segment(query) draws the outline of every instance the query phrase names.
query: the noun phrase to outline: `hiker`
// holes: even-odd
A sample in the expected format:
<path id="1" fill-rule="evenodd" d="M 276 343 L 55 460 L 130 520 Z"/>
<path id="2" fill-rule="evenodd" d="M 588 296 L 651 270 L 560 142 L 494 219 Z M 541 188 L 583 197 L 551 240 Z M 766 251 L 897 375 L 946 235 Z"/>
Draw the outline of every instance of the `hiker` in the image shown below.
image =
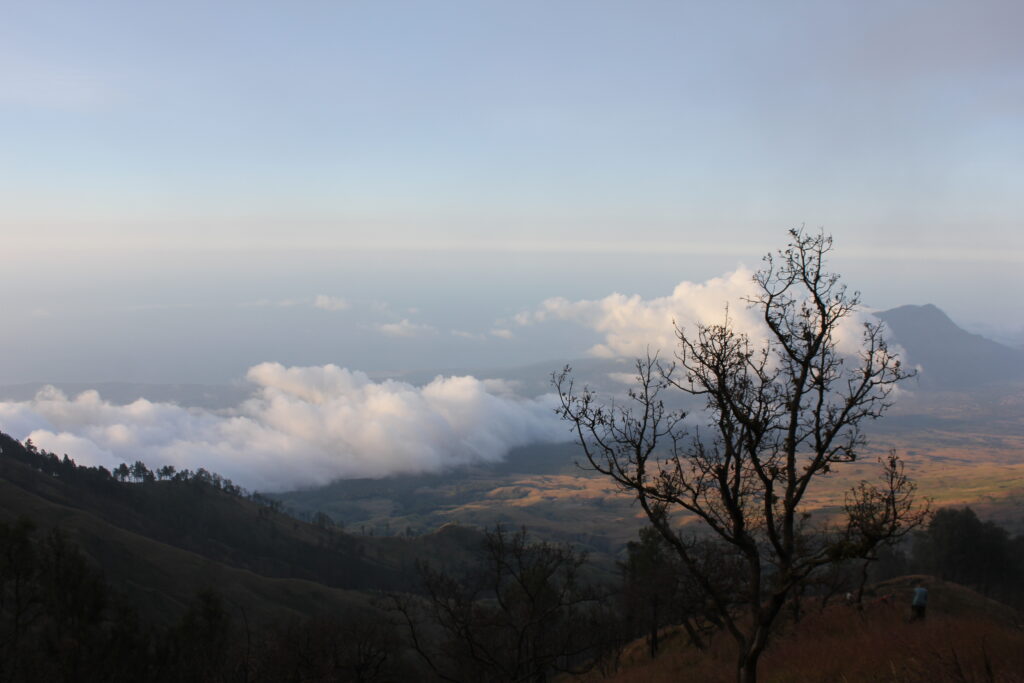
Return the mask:
<path id="1" fill-rule="evenodd" d="M 919 583 L 914 589 L 911 607 L 912 613 L 910 621 L 923 620 L 925 616 L 928 599 L 928 589 Z"/>

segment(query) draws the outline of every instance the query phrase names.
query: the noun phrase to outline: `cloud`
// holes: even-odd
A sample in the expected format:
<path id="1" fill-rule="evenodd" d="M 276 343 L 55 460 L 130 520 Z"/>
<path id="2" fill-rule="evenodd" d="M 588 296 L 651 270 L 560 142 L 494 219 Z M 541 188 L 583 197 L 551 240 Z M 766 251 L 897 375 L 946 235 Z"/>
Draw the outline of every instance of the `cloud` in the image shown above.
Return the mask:
<path id="1" fill-rule="evenodd" d="M 288 308 L 306 305 L 308 300 L 296 299 L 281 299 L 277 300 L 271 299 L 261 299 L 238 304 L 242 307 L 253 308 Z"/>
<path id="2" fill-rule="evenodd" d="M 319 294 L 311 299 L 305 298 L 297 299 L 293 298 L 285 299 L 263 299 L 241 303 L 240 306 L 248 308 L 291 308 L 311 306 L 318 309 L 329 311 L 339 311 L 351 308 L 350 302 L 343 298 L 323 294 Z"/>
<path id="3" fill-rule="evenodd" d="M 458 337 L 480 341 L 487 340 L 488 336 L 502 339 L 509 339 L 513 338 L 514 334 L 511 330 L 503 328 L 494 328 L 485 333 L 473 333 L 455 329 L 451 330 L 451 334 Z"/>
<path id="4" fill-rule="evenodd" d="M 320 294 L 315 297 L 313 304 L 315 308 L 321 309 L 327 311 L 338 311 L 345 310 L 351 307 L 350 303 L 343 298 L 331 296 L 323 294 Z"/>
<path id="5" fill-rule="evenodd" d="M 378 324 L 375 328 L 382 333 L 389 336 L 410 338 L 424 336 L 434 334 L 437 330 L 432 325 L 413 323 L 407 319 L 403 319 L 399 322 Z"/>
<path id="6" fill-rule="evenodd" d="M 95 390 L 69 398 L 51 386 L 39 392 L 32 401 L 0 402 L 0 428 L 19 439 L 31 438 L 41 448 L 68 455 L 81 464 L 115 467 L 121 462 L 144 461 L 152 468 L 167 464 L 190 469 L 206 467 L 248 487 L 267 491 L 323 484 L 339 478 L 376 477 L 399 473 L 438 471 L 460 465 L 500 461 L 510 449 L 536 442 L 567 441 L 571 436 L 554 413 L 555 396 L 524 400 L 516 396 L 510 383 L 470 377 L 438 377 L 421 387 L 392 380 L 374 382 L 366 374 L 331 365 L 312 367 L 286 367 L 274 362 L 251 367 L 246 378 L 255 385 L 254 395 L 232 410 L 220 412 L 141 400 L 120 406 L 103 400 Z"/>
<path id="7" fill-rule="evenodd" d="M 588 350 L 591 355 L 606 358 L 643 356 L 649 351 L 670 354 L 677 348 L 676 325 L 691 332 L 697 323 L 718 324 L 725 322 L 727 305 L 729 323 L 736 331 L 747 334 L 754 341 L 768 338 L 767 329 L 758 311 L 744 301 L 756 293 L 752 270 L 740 267 L 730 273 L 698 283 L 688 281 L 680 282 L 668 296 L 646 299 L 638 295 L 627 296 L 616 292 L 601 299 L 572 301 L 564 298 L 554 298 L 544 301 L 536 310 L 518 313 L 513 320 L 522 326 L 559 320 L 575 322 L 602 334 L 605 340 Z M 858 351 L 864 323 L 874 318 L 866 311 L 858 311 L 840 323 L 837 332 L 837 344 L 841 352 L 854 354 Z"/>

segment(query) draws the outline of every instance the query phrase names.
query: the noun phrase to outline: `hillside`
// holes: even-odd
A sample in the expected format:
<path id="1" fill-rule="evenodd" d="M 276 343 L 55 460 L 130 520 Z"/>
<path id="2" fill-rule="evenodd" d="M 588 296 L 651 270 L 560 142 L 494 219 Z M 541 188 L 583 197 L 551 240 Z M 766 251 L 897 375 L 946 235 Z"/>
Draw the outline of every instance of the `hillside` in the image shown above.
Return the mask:
<path id="1" fill-rule="evenodd" d="M 478 533 L 449 527 L 419 538 L 377 538 L 349 535 L 326 523 L 310 524 L 283 514 L 276 505 L 261 504 L 202 480 L 121 482 L 105 477 L 94 468 L 76 468 L 73 464 L 27 449 L 6 435 L 0 433 L 0 521 L 10 522 L 25 515 L 40 529 L 62 528 L 111 582 L 159 622 L 176 618 L 199 589 L 215 586 L 229 602 L 267 620 L 289 614 L 306 616 L 367 606 L 366 591 L 409 588 L 414 582 L 416 559 L 430 559 L 436 563 L 457 562 L 480 543 Z"/>
<path id="2" fill-rule="evenodd" d="M 921 389 L 962 390 L 993 382 L 1013 381 L 1024 378 L 1024 352 L 1003 345 L 976 334 L 969 333 L 956 325 L 947 315 L 934 305 L 905 305 L 876 314 L 891 330 L 894 341 L 906 350 L 906 361 L 912 366 L 921 368 L 917 381 Z"/>
<path id="3" fill-rule="evenodd" d="M 897 681 L 901 682 L 964 681 L 1020 681 L 1024 665 L 1024 618 L 1020 613 L 962 586 L 926 576 L 906 576 L 879 583 L 870 589 L 863 614 L 846 604 L 830 604 L 823 610 L 808 600 L 804 617 L 797 623 L 783 623 L 763 656 L 760 679 L 768 683 L 797 683 Z M 717 635 L 704 653 L 687 644 L 685 634 L 669 630 L 665 647 L 656 659 L 649 658 L 644 640 L 637 641 L 625 650 L 619 670 L 609 676 L 591 675 L 585 680 L 621 683 L 674 683 L 678 681 L 729 682 L 735 680 L 732 643 L 724 632 Z M 919 581 L 929 588 L 930 596 L 927 618 L 922 622 L 908 623 L 910 594 Z"/>

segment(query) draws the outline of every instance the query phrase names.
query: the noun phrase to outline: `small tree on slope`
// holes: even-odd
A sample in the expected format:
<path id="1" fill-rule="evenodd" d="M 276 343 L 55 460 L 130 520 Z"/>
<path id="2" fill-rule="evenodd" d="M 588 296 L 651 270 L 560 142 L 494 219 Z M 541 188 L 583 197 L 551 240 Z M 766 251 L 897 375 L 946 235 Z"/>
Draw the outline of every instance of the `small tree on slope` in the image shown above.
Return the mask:
<path id="1" fill-rule="evenodd" d="M 792 229 L 787 249 L 764 258 L 764 266 L 753 277 L 757 293 L 747 301 L 763 318 L 767 339 L 763 344 L 735 330 L 727 310 L 724 324 L 696 324 L 692 331 L 676 326 L 679 347 L 675 362 L 666 366 L 652 356 L 636 361 L 637 379 L 625 402 L 604 404 L 589 389 L 575 390 L 568 368 L 553 378 L 561 399 L 561 417 L 571 422 L 590 465 L 636 499 L 651 522 L 679 556 L 737 644 L 737 679 L 743 683 L 756 682 L 758 661 L 778 615 L 795 588 L 821 566 L 840 559 L 861 556 L 887 535 L 905 528 L 911 508 L 888 499 L 905 500 L 906 489 L 877 489 L 877 495 L 858 495 L 861 501 L 875 502 L 881 509 L 861 509 L 843 525 L 812 530 L 803 502 L 814 481 L 838 465 L 854 461 L 865 442 L 861 424 L 880 417 L 890 405 L 894 384 L 909 376 L 887 347 L 881 323 L 865 322 L 857 355 L 843 355 L 837 347 L 838 325 L 855 313 L 860 299 L 823 268 L 833 243 L 829 236 Z M 701 541 L 681 535 L 672 517 L 681 513 L 696 517 L 728 550 L 745 574 L 738 593 L 733 582 L 723 584 L 696 552 Z M 706 429 L 689 435 L 683 427 L 684 412 L 667 408 L 661 395 L 672 390 L 703 400 Z"/>

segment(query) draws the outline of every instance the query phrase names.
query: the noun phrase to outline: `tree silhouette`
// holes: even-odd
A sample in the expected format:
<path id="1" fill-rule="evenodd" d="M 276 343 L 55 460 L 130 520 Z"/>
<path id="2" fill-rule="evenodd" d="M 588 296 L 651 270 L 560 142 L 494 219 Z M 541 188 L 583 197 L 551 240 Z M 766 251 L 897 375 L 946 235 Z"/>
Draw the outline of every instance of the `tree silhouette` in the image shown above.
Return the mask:
<path id="1" fill-rule="evenodd" d="M 1024 538 L 1011 539 L 1007 530 L 990 521 L 982 521 L 969 506 L 961 509 L 947 508 L 937 511 L 925 531 L 916 538 L 913 549 L 914 562 L 918 570 L 937 575 L 944 579 L 970 586 L 983 593 L 1020 605 L 1024 574 Z"/>
<path id="2" fill-rule="evenodd" d="M 919 504 L 916 495 L 916 485 L 905 472 L 904 464 L 893 449 L 886 458 L 880 460 L 882 467 L 881 483 L 863 481 L 846 493 L 844 504 L 847 528 L 843 539 L 848 547 L 832 549 L 840 559 L 857 558 L 861 563 L 860 574 L 855 595 L 855 602 L 859 609 L 863 607 L 863 596 L 871 564 L 879 560 L 879 553 L 883 548 L 891 547 L 927 521 L 930 516 L 930 500 L 926 499 L 923 504 Z"/>
<path id="3" fill-rule="evenodd" d="M 787 249 L 765 256 L 763 268 L 753 276 L 756 292 L 748 301 L 764 324 L 764 342 L 737 331 L 727 309 L 723 324 L 696 323 L 692 329 L 675 327 L 679 345 L 674 362 L 666 365 L 650 354 L 636 363 L 636 382 L 625 403 L 604 404 L 590 389 L 575 390 L 568 367 L 552 378 L 561 398 L 561 417 L 571 422 L 590 465 L 633 497 L 697 582 L 737 645 L 737 679 L 746 683 L 756 680 L 758 663 L 780 611 L 795 589 L 818 568 L 850 553 L 864 553 L 882 540 L 863 535 L 867 525 L 852 523 L 825 536 L 811 536 L 811 517 L 803 502 L 814 481 L 837 466 L 854 461 L 865 442 L 861 423 L 880 417 L 889 406 L 894 385 L 908 376 L 887 346 L 881 322 L 864 322 L 857 354 L 842 353 L 839 348 L 840 326 L 857 312 L 860 301 L 824 265 L 833 241 L 823 233 L 809 234 L 792 229 Z M 696 517 L 745 571 L 739 592 L 724 590 L 695 554 L 700 542 L 680 535 L 673 520 L 680 514 Z M 703 402 L 704 430 L 689 434 L 682 423 L 686 413 L 667 407 L 661 394 L 673 391 Z M 887 495 L 903 495 L 902 490 L 880 493 L 876 501 L 888 506 Z"/>

